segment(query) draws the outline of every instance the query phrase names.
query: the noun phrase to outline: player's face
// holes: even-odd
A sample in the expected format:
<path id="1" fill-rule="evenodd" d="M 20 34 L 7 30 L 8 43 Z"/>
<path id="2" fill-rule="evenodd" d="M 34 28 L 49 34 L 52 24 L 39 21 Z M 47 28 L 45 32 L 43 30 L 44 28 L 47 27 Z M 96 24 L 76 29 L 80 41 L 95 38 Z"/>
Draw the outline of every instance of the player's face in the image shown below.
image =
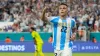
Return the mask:
<path id="1" fill-rule="evenodd" d="M 62 16 L 63 17 L 67 15 L 68 11 L 68 7 L 65 5 L 60 5 L 59 8 L 59 16 Z"/>

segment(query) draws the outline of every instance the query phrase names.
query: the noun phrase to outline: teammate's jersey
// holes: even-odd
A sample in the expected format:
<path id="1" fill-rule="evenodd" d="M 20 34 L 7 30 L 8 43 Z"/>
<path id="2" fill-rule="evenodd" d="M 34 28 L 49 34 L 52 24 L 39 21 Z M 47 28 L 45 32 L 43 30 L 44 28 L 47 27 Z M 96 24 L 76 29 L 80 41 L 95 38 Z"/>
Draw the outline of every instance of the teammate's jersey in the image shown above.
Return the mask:
<path id="1" fill-rule="evenodd" d="M 37 44 L 39 43 L 43 43 L 43 41 L 40 36 L 38 32 L 34 31 L 31 33 L 31 34 L 34 39 L 35 39 Z"/>
<path id="2" fill-rule="evenodd" d="M 69 47 L 71 47 L 71 43 L 72 44 L 70 40 L 71 35 L 72 33 L 72 29 L 75 25 L 75 20 L 70 17 L 66 17 L 66 19 L 60 19 L 60 17 L 58 16 L 56 17 L 50 17 L 48 20 L 53 23 L 53 45 L 54 49 L 61 50 L 63 50 L 65 46 L 65 44 L 68 44 Z"/>

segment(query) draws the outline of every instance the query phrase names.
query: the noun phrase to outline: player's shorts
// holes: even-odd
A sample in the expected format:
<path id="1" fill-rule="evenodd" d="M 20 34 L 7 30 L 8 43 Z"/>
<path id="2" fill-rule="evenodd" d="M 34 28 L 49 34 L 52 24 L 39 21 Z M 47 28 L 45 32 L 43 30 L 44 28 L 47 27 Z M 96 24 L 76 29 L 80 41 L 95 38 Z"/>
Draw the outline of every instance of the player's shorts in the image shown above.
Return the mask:
<path id="1" fill-rule="evenodd" d="M 72 48 L 70 47 L 67 46 L 69 45 L 65 45 L 65 46 L 64 50 L 54 50 L 54 52 L 55 56 L 72 56 Z"/>

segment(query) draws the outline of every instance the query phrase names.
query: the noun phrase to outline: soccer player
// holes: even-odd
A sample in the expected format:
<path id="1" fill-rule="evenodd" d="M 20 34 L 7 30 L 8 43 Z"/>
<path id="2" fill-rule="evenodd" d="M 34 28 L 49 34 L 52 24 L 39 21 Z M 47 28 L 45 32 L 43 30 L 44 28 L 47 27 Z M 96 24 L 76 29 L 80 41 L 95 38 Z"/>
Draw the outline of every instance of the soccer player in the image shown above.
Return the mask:
<path id="1" fill-rule="evenodd" d="M 47 8 L 45 7 L 43 11 L 42 17 L 41 17 L 43 21 L 47 21 L 52 23 L 53 25 L 53 42 L 52 42 L 54 49 L 55 56 L 72 56 L 72 44 L 73 44 L 71 40 L 74 40 L 75 38 L 71 36 L 73 36 L 72 31 L 73 27 L 74 29 L 75 24 L 76 24 L 74 19 L 72 17 L 68 16 L 68 6 L 66 4 L 62 3 L 59 5 L 59 16 L 54 16 L 56 17 L 51 16 L 47 17 L 45 15 Z"/>
<path id="2" fill-rule="evenodd" d="M 34 56 L 36 56 L 41 55 L 39 56 L 44 56 L 43 52 L 42 51 L 43 41 L 40 36 L 38 32 L 35 31 L 35 28 L 31 27 L 30 30 L 32 36 L 34 40 L 35 48 L 35 52 Z"/>

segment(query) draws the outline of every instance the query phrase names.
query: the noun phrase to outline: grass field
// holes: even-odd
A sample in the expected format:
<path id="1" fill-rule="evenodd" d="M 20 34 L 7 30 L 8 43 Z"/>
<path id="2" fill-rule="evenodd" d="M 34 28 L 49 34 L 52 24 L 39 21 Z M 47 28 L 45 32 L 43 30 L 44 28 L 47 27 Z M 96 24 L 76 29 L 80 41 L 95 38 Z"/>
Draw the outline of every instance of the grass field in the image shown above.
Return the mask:
<path id="1" fill-rule="evenodd" d="M 33 53 L 6 53 L 2 52 L 1 51 L 0 56 L 33 56 Z M 100 53 L 74 53 L 73 56 L 100 56 Z M 54 56 L 53 53 L 45 53 L 45 56 Z"/>

